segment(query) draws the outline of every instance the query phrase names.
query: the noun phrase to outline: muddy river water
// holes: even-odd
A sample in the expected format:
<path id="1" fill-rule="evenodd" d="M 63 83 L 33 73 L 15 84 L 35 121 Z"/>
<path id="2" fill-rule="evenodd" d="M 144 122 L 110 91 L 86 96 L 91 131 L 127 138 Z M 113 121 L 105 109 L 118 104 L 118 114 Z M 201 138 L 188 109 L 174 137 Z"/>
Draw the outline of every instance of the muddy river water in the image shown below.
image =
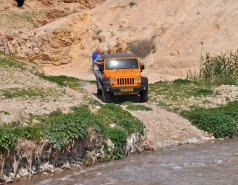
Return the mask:
<path id="1" fill-rule="evenodd" d="M 220 141 L 213 143 L 209 143 L 197 145 L 182 145 L 174 147 L 165 148 L 161 151 L 147 152 L 141 154 L 129 156 L 123 160 L 104 163 L 91 166 L 80 170 L 81 169 L 72 170 L 50 176 L 39 176 L 30 181 L 21 182 L 16 184 L 53 185 L 116 185 L 179 185 L 238 185 L 238 139 L 231 139 L 233 140 Z"/>

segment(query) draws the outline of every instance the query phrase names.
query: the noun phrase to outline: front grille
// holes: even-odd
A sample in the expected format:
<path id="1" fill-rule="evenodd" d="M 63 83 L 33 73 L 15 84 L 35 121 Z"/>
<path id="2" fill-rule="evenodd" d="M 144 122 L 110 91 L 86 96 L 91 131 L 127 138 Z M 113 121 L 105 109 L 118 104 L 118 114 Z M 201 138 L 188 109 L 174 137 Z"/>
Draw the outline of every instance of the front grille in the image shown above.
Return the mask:
<path id="1" fill-rule="evenodd" d="M 134 78 L 117 78 L 117 85 L 134 85 Z"/>

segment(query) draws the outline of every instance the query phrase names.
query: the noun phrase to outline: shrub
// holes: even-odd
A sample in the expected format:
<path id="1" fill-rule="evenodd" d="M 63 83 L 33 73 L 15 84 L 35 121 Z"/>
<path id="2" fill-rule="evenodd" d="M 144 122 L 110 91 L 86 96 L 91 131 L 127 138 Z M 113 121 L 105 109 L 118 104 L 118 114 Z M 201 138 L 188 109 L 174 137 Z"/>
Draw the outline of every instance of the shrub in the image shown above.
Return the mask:
<path id="1" fill-rule="evenodd" d="M 236 135 L 237 135 L 238 121 L 238 101 L 233 101 L 235 102 L 230 102 L 226 105 L 219 107 L 215 108 L 207 109 L 198 108 L 191 111 L 185 111 L 181 112 L 181 114 L 192 122 L 192 124 L 196 125 L 198 128 L 203 130 L 214 134 L 214 137 L 218 138 L 223 137 L 232 137 Z"/>
<path id="2" fill-rule="evenodd" d="M 194 96 L 201 96 L 204 95 L 202 96 L 212 95 L 213 94 L 213 90 L 205 88 L 199 88 L 194 91 Z"/>
<path id="3" fill-rule="evenodd" d="M 142 58 L 146 57 L 151 51 L 155 49 L 155 45 L 153 39 L 143 39 L 145 40 L 141 40 L 133 41 L 127 44 L 127 49 L 136 55 Z"/>
<path id="4" fill-rule="evenodd" d="M 82 107 L 77 107 L 71 108 L 75 111 L 73 113 L 65 114 L 61 114 L 57 113 L 51 114 L 47 120 L 45 122 L 48 124 L 45 124 L 44 134 L 45 136 L 53 146 L 53 147 L 59 149 L 57 150 L 61 150 L 65 144 L 69 141 L 71 141 L 74 139 L 83 139 L 87 137 L 88 133 L 88 129 L 92 121 L 94 121 L 89 118 L 91 117 L 89 108 L 86 106 L 80 106 Z M 57 117 L 54 115 L 58 115 Z"/>
<path id="5" fill-rule="evenodd" d="M 232 137 L 235 129 L 236 129 L 236 124 L 234 119 L 224 114 L 218 113 L 209 113 L 205 112 L 201 114 L 194 114 L 194 115 L 190 117 L 190 119 L 194 125 L 195 125 L 200 129 L 201 129 L 210 133 L 213 133 L 214 137 L 218 138 L 225 137 Z"/>
<path id="6" fill-rule="evenodd" d="M 7 150 L 12 149 L 16 147 L 17 137 L 14 133 L 14 130 L 10 129 L 11 128 L 6 128 L 0 127 L 0 151 L 3 150 Z"/>
<path id="7" fill-rule="evenodd" d="M 112 140 L 115 146 L 120 147 L 122 147 L 125 143 L 126 140 L 128 136 L 126 132 L 127 131 L 122 130 L 121 128 L 115 127 L 109 127 L 106 132 L 106 134 L 108 137 L 108 138 Z"/>
<path id="8" fill-rule="evenodd" d="M 136 118 L 131 115 L 130 113 L 125 110 L 124 110 L 118 105 L 116 105 L 112 103 L 109 103 L 102 106 L 101 107 L 97 114 L 98 119 L 99 119 L 104 123 L 115 123 L 126 131 L 128 134 L 129 135 L 132 133 L 138 133 L 136 132 L 143 134 L 144 132 L 144 127 L 143 123 Z"/>
<path id="9" fill-rule="evenodd" d="M 90 154 L 86 153 L 83 157 L 82 162 L 84 166 L 89 166 L 93 164 L 93 160 Z"/>
<path id="10" fill-rule="evenodd" d="M 177 79 L 173 81 L 174 84 L 181 85 L 190 85 L 192 82 L 190 80 L 186 79 Z"/>
<path id="11" fill-rule="evenodd" d="M 22 138 L 34 141 L 39 141 L 43 136 L 43 134 L 41 124 L 37 124 L 39 125 L 29 126 L 25 126 L 23 127 L 21 126 L 13 128 L 10 126 L 1 126 L 0 129 L 0 150 L 6 150 L 13 149 L 16 147 L 17 141 L 18 138 Z"/>
<path id="12" fill-rule="evenodd" d="M 36 124 L 38 125 L 32 126 L 18 127 L 14 128 L 14 131 L 13 129 L 15 135 L 19 138 L 19 137 L 22 138 L 29 140 L 35 141 L 39 141 L 43 136 L 43 134 L 41 124 Z"/>
<path id="13" fill-rule="evenodd" d="M 134 2 L 130 2 L 129 4 L 130 8 L 134 6 L 135 5 L 137 4 Z"/>
<path id="14" fill-rule="evenodd" d="M 111 158 L 111 159 L 115 160 L 119 160 L 124 158 L 125 155 L 121 149 L 117 147 L 116 147 L 114 148 L 113 148 L 111 152 L 110 151 L 109 155 Z"/>

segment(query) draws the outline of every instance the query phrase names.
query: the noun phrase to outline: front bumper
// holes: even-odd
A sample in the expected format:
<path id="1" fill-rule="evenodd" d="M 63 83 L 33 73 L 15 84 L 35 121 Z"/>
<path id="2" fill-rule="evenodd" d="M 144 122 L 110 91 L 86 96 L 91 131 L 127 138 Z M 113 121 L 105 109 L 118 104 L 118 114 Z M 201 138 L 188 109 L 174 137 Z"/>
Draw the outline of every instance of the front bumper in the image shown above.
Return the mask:
<path id="1" fill-rule="evenodd" d="M 104 92 L 113 93 L 115 92 L 118 93 L 116 92 L 121 93 L 126 93 L 135 92 L 148 91 L 148 84 L 142 84 L 139 86 L 127 86 L 113 87 L 110 85 L 103 85 L 103 88 Z"/>

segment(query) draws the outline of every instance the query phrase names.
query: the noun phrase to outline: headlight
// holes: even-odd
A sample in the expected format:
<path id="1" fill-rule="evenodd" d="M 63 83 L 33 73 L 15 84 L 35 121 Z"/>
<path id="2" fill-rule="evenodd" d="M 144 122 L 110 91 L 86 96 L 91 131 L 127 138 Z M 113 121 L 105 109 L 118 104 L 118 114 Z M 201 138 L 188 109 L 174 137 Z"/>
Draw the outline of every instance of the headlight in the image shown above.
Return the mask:
<path id="1" fill-rule="evenodd" d="M 116 78 L 112 78 L 111 80 L 113 83 L 116 82 Z"/>
<path id="2" fill-rule="evenodd" d="M 135 81 L 138 81 L 136 82 L 140 81 L 140 77 L 136 76 L 138 77 L 135 77 Z"/>

